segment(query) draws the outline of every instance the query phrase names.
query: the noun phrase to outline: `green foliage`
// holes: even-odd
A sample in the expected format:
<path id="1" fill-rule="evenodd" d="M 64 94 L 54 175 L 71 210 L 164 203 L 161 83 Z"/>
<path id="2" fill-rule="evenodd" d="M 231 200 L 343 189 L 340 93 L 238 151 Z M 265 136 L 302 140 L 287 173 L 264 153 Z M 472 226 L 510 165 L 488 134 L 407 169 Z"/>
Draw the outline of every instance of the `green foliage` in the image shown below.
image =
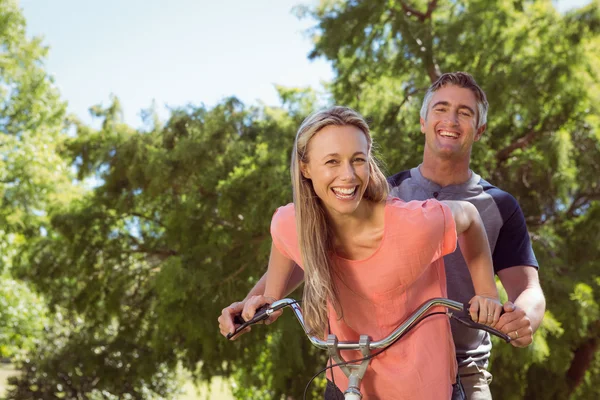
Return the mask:
<path id="1" fill-rule="evenodd" d="M 78 398 L 101 399 L 132 399 L 136 398 L 159 399 L 173 398 L 179 391 L 175 369 L 154 359 L 151 349 L 141 344 L 148 340 L 144 331 L 134 333 L 128 332 L 116 320 L 100 329 L 89 325 L 84 319 L 62 310 L 57 310 L 53 323 L 48 326 L 43 339 L 37 345 L 31 356 L 22 356 L 16 360 L 23 375 L 8 379 L 11 386 L 6 398 L 19 399 L 71 399 Z M 138 343 L 132 346 L 132 342 Z"/>
<path id="2" fill-rule="evenodd" d="M 264 356 L 260 343 L 267 339 L 268 330 L 252 334 L 253 347 L 242 341 L 233 344 L 223 340 L 214 326 L 220 310 L 234 299 L 242 297 L 264 271 L 270 247 L 269 223 L 275 208 L 291 200 L 288 165 L 294 134 L 308 108 L 300 100 L 312 101 L 312 93 L 294 92 L 296 112 L 270 108 L 248 109 L 235 99 L 229 99 L 212 109 L 190 107 L 174 111 L 166 126 L 138 132 L 120 123 L 117 100 L 106 111 L 95 107 L 94 112 L 104 120 L 100 131 L 78 125 L 77 135 L 65 147 L 79 166 L 79 179 L 96 173 L 102 183 L 85 197 L 53 212 L 48 235 L 28 241 L 28 247 L 15 258 L 14 272 L 44 293 L 51 306 L 67 310 L 71 317 L 83 320 L 77 335 L 60 336 L 65 348 L 52 343 L 49 355 L 38 354 L 32 369 L 18 382 L 21 389 L 33 381 L 46 383 L 40 394 L 60 381 L 60 376 L 50 371 L 68 371 L 79 368 L 86 372 L 72 384 L 74 392 L 88 395 L 94 389 L 117 395 L 127 393 L 141 397 L 142 382 L 148 382 L 165 367 L 172 369 L 180 364 L 201 378 L 235 372 L 241 381 L 255 380 L 256 376 L 245 367 Z M 278 324 L 287 330 L 285 338 L 280 335 L 271 336 L 269 396 L 276 398 L 290 392 L 301 393 L 308 378 L 322 365 L 294 320 Z M 105 370 L 106 356 L 119 353 L 123 359 L 113 375 Z M 285 350 L 281 343 L 306 342 L 301 346 Z M 306 379 L 290 379 L 298 373 L 298 368 L 303 368 Z M 125 378 L 131 384 L 127 390 L 121 388 Z M 101 354 L 93 356 L 99 345 L 103 349 Z M 151 387 L 153 391 L 163 394 L 163 389 Z"/>
<path id="3" fill-rule="evenodd" d="M 47 51 L 38 39 L 27 39 L 25 32 L 25 22 L 16 1 L 5 0 L 0 3 L 0 113 L 0 357 L 14 357 L 26 354 L 30 350 L 36 347 L 44 334 L 43 328 L 47 322 L 48 313 L 44 298 L 32 292 L 27 284 L 14 279 L 11 271 L 14 260 L 28 243 L 28 240 L 45 235 L 48 221 L 47 216 L 53 206 L 68 202 L 75 193 L 71 183 L 68 165 L 59 153 L 67 127 L 65 120 L 65 104 L 60 100 L 58 92 L 42 64 Z"/>
<path id="4" fill-rule="evenodd" d="M 25 354 L 33 348 L 38 339 L 42 336 L 44 326 L 47 322 L 47 312 L 44 300 L 35 294 L 25 285 L 4 274 L 0 278 L 0 358 L 8 358 L 13 357 L 18 354 Z"/>
<path id="5" fill-rule="evenodd" d="M 353 106 L 368 117 L 390 174 L 419 164 L 424 145 L 419 130 L 419 108 L 424 91 L 440 72 L 462 70 L 472 73 L 486 92 L 491 106 L 487 132 L 473 150 L 473 169 L 518 198 L 527 217 L 548 304 L 545 320 L 530 348 L 518 349 L 495 342 L 492 364 L 494 397 L 505 399 L 584 399 L 600 397 L 599 317 L 600 201 L 600 3 L 596 0 L 587 7 L 560 15 L 548 0 L 497 1 L 489 0 L 373 0 L 369 1 L 324 1 L 315 8 L 300 10 L 315 19 L 313 56 L 329 59 L 336 73 L 328 98 L 307 90 L 279 87 L 283 107 L 246 107 L 233 97 L 212 108 L 190 106 L 175 110 L 164 126 L 149 117 L 145 130 L 134 130 L 123 123 L 118 98 L 107 108 L 93 107 L 91 112 L 103 122 L 98 131 L 74 121 L 76 135 L 65 141 L 64 105 L 40 65 L 45 51 L 38 42 L 24 39 L 22 18 L 13 2 L 2 2 L 0 34 L 9 55 L 0 58 L 2 146 L 0 178 L 3 265 L 40 292 L 54 314 L 42 339 L 23 343 L 33 349 L 22 361 L 23 376 L 15 380 L 10 398 L 102 397 L 169 398 L 176 396 L 175 370 L 181 365 L 202 380 L 217 375 L 233 375 L 238 398 L 299 398 L 309 377 L 324 365 L 324 355 L 312 348 L 290 315 L 285 315 L 274 325 L 257 327 L 238 341 L 228 343 L 219 334 L 215 323 L 221 308 L 243 297 L 264 271 L 270 246 L 269 223 L 275 208 L 292 200 L 288 164 L 295 131 L 305 116 L 321 103 L 333 102 Z M 78 180 L 97 179 L 96 187 L 82 195 L 74 191 L 63 156 L 76 166 Z M 40 327 L 26 318 L 20 324 L 33 331 Z M 1 297 L 16 302 L 17 288 Z M 323 380 L 311 388 L 316 399 Z"/>
<path id="6" fill-rule="evenodd" d="M 47 49 L 41 46 L 39 39 L 28 40 L 25 35 L 25 23 L 16 2 L 4 0 L 0 4 L 0 44 L 3 50 L 0 60 L 0 196 L 2 203 L 0 210 L 0 225 L 4 233 L 17 231 L 29 236 L 39 234 L 39 223 L 43 220 L 49 201 L 62 200 L 68 195 L 70 182 L 67 165 L 58 153 L 66 127 L 65 122 L 65 105 L 60 99 L 57 91 L 42 65 Z"/>

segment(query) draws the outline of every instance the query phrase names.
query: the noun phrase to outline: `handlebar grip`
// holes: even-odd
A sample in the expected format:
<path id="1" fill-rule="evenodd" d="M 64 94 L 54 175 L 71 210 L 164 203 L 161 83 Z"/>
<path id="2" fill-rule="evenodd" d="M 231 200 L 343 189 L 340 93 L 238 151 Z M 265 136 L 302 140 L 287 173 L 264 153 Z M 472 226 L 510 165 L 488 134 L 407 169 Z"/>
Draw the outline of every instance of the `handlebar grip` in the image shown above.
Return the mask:
<path id="1" fill-rule="evenodd" d="M 266 312 L 270 309 L 270 304 L 265 304 L 257 309 L 253 318 L 248 321 L 246 321 L 242 318 L 240 314 L 235 315 L 233 318 L 234 323 L 240 325 L 235 329 L 233 333 L 229 332 L 225 338 L 230 339 L 241 331 L 247 327 L 255 324 L 259 322 L 268 318 L 270 314 Z"/>
<path id="2" fill-rule="evenodd" d="M 503 339 L 508 343 L 512 340 L 509 336 L 498 330 L 489 326 L 473 321 L 469 312 L 470 304 L 468 303 L 463 303 L 463 310 L 466 318 L 461 318 L 454 315 L 450 316 L 459 322 L 471 328 L 483 330 L 487 332 Z M 505 312 L 502 307 L 500 314 L 501 317 Z"/>

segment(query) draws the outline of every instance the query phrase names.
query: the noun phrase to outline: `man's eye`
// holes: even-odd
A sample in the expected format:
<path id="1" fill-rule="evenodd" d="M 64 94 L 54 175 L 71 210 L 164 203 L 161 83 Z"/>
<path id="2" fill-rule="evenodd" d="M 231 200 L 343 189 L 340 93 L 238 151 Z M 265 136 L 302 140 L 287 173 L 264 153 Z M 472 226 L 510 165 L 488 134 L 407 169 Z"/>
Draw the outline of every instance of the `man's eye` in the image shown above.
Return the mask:
<path id="1" fill-rule="evenodd" d="M 444 112 L 447 110 L 444 108 L 437 108 L 435 109 L 434 110 L 434 111 L 439 112 Z"/>
<path id="2" fill-rule="evenodd" d="M 469 117 L 472 115 L 468 112 L 460 112 L 460 116 L 461 115 Z"/>

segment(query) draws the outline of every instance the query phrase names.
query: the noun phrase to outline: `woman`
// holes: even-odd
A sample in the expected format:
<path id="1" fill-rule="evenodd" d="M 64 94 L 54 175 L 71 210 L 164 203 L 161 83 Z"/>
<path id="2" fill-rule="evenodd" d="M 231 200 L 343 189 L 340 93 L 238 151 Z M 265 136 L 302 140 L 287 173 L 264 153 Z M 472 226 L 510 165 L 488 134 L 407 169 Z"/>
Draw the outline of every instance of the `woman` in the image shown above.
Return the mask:
<path id="1" fill-rule="evenodd" d="M 358 113 L 346 107 L 335 107 L 313 114 L 304 121 L 297 134 L 291 164 L 294 203 L 278 209 L 273 217 L 271 231 L 273 241 L 264 296 L 255 296 L 247 301 L 242 316 L 249 320 L 258 307 L 286 296 L 286 285 L 296 263 L 304 269 L 303 311 L 306 323 L 314 334 L 324 337 L 330 331 L 341 341 L 357 341 L 362 333 L 376 340 L 386 336 L 423 302 L 434 297 L 447 297 L 443 257 L 456 249 L 457 236 L 477 294 L 471 301 L 471 314 L 474 320 L 492 326 L 498 321 L 501 308 L 494 280 L 490 251 L 482 222 L 474 206 L 466 202 L 439 202 L 435 200 L 406 202 L 388 196 L 387 182 L 372 156 L 372 142 L 368 126 Z M 426 319 L 398 343 L 373 360 L 361 384 L 363 399 L 450 399 L 456 376 L 456 363 L 448 318 L 442 315 Z M 339 388 L 347 388 L 347 377 L 335 367 L 332 375 Z M 344 354 L 347 360 L 356 355 Z"/>

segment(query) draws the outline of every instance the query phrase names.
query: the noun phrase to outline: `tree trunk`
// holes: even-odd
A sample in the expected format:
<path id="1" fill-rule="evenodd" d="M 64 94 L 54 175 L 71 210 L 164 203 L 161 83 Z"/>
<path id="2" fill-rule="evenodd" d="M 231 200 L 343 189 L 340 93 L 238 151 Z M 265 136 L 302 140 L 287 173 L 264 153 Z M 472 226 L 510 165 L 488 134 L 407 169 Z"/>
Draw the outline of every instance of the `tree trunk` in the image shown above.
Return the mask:
<path id="1" fill-rule="evenodd" d="M 587 338 L 574 352 L 574 356 L 570 366 L 566 374 L 568 387 L 569 396 L 573 393 L 582 382 L 586 372 L 589 368 L 598 349 L 600 342 L 598 335 L 598 329 L 600 326 L 600 321 L 597 321 L 590 330 L 592 332 L 592 336 Z"/>

